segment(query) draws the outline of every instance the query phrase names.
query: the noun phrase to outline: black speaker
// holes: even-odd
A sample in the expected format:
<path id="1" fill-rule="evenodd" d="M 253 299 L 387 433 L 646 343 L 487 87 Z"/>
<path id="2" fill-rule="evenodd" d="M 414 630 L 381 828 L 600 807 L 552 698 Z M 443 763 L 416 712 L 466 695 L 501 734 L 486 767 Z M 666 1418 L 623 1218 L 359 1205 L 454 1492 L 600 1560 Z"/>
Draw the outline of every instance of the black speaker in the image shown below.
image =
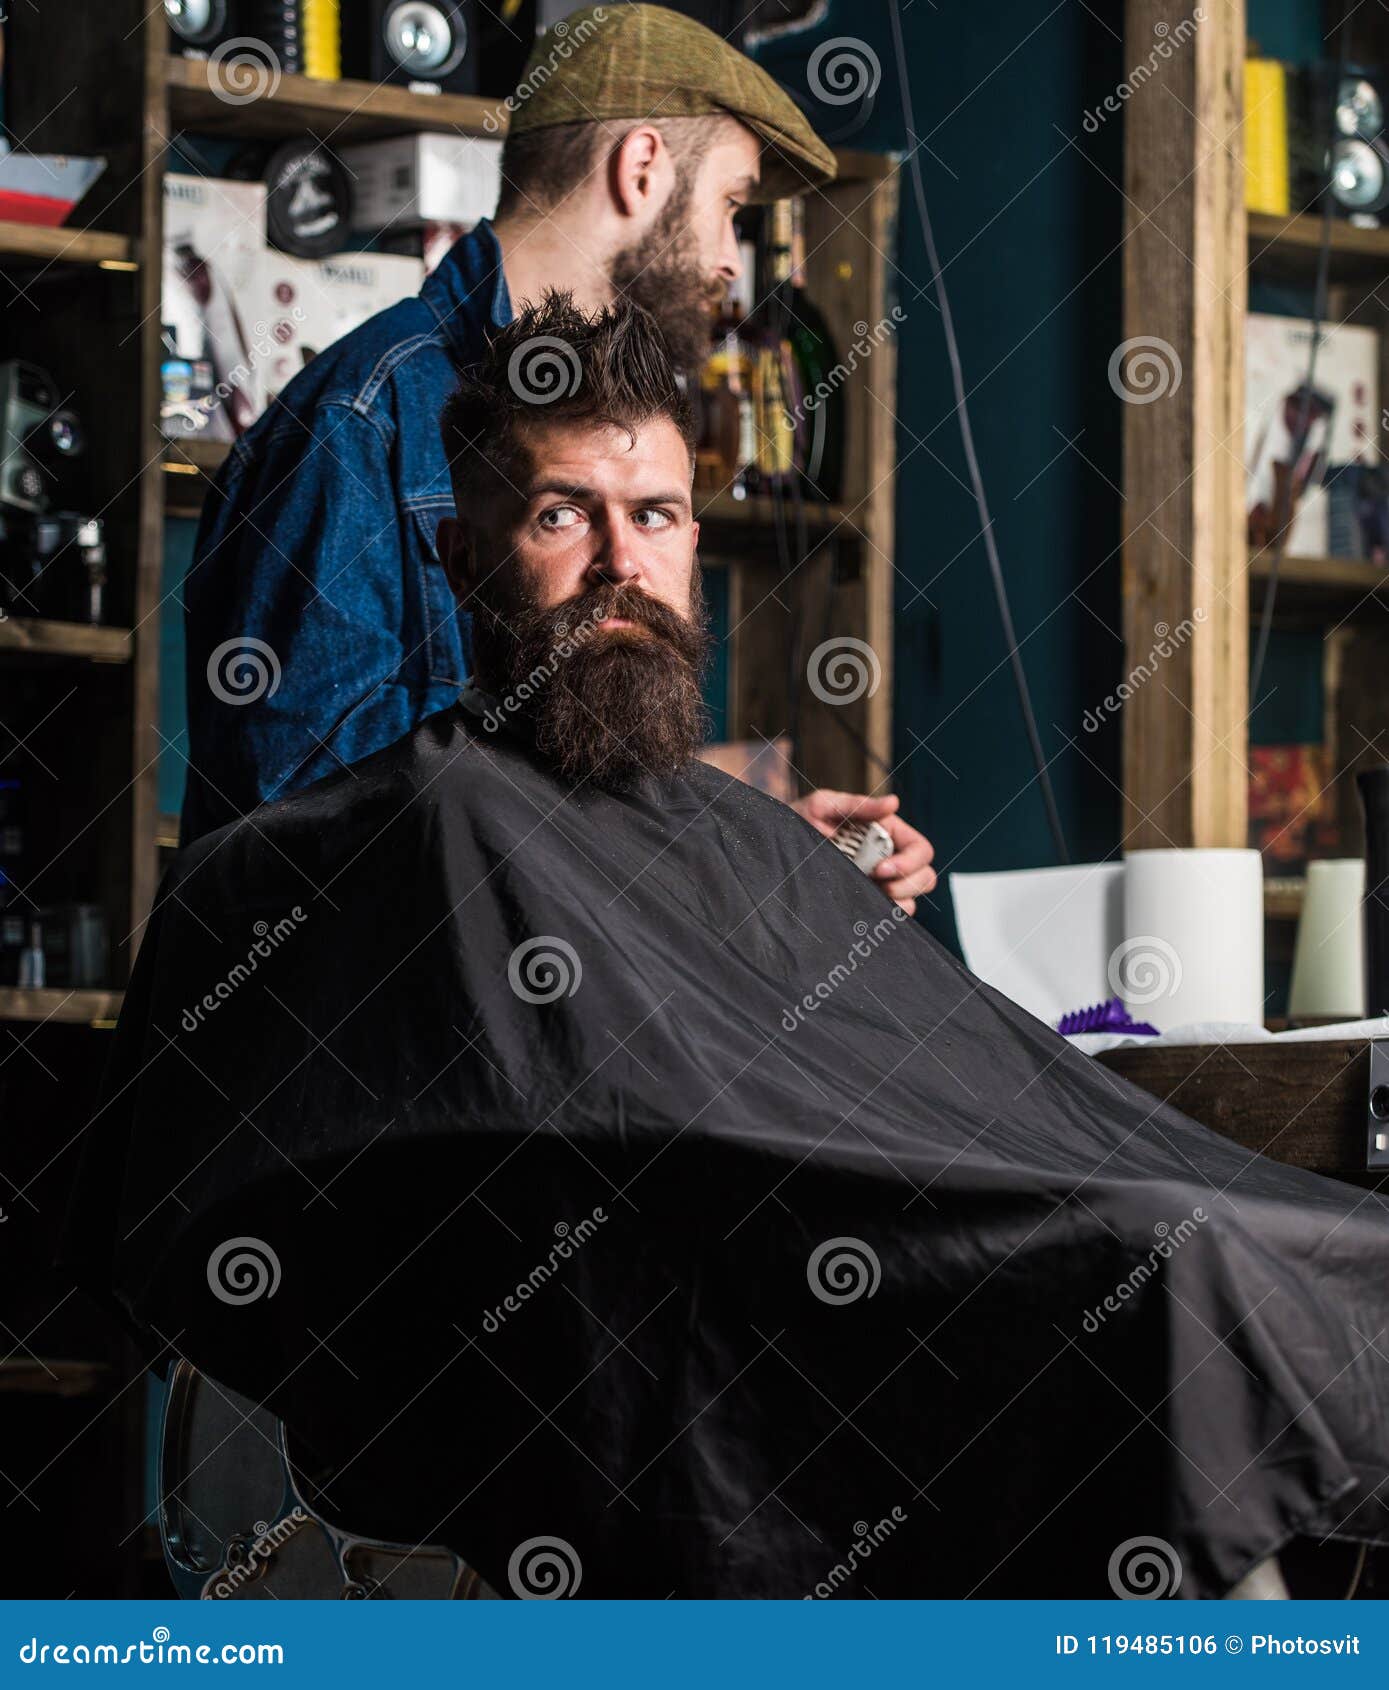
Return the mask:
<path id="1" fill-rule="evenodd" d="M 477 0 L 341 0 L 341 50 L 344 75 L 380 84 L 387 83 L 430 87 L 451 93 L 476 94 L 479 88 L 480 20 Z"/>
<path id="2" fill-rule="evenodd" d="M 238 0 L 164 0 L 164 8 L 170 31 L 170 46 L 172 51 L 192 56 L 206 56 L 223 43 L 239 34 Z"/>
<path id="3" fill-rule="evenodd" d="M 226 42 L 237 42 L 237 58 L 263 59 L 268 68 L 287 74 L 303 74 L 303 41 L 300 0 L 162 0 L 169 27 L 171 51 L 189 57 L 212 57 Z"/>
<path id="4" fill-rule="evenodd" d="M 1379 227 L 1389 209 L 1389 135 L 1386 131 L 1386 112 L 1389 108 L 1389 81 L 1381 70 L 1354 66 L 1319 66 L 1313 71 L 1317 92 L 1312 102 L 1322 163 L 1322 189 L 1329 197 L 1333 213 L 1361 226 Z"/>

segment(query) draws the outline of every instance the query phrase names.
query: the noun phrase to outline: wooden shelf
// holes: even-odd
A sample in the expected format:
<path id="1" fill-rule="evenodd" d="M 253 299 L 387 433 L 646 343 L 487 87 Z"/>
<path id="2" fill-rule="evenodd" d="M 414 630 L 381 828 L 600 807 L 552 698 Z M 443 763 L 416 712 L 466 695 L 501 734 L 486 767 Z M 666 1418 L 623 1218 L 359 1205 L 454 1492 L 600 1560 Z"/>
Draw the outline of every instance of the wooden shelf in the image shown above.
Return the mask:
<path id="1" fill-rule="evenodd" d="M 1287 216 L 1250 212 L 1248 216 L 1248 262 L 1297 273 L 1309 274 L 1314 271 L 1322 237 L 1323 219 L 1319 212 Z M 1368 229 L 1355 226 L 1344 219 L 1333 217 L 1330 224 L 1330 273 L 1335 280 L 1389 271 L 1389 229 Z"/>
<path id="2" fill-rule="evenodd" d="M 128 237 L 97 231 L 43 226 L 0 220 L 0 262 L 9 257 L 128 269 L 136 267 L 134 243 Z"/>
<path id="3" fill-rule="evenodd" d="M 0 1393 L 55 1396 L 67 1398 L 93 1395 L 103 1389 L 113 1370 L 105 1363 L 44 1358 L 11 1358 L 0 1362 Z"/>
<path id="4" fill-rule="evenodd" d="M 770 526 L 776 521 L 776 505 L 768 494 L 738 500 L 731 493 L 703 494 L 696 492 L 693 499 L 696 520 L 702 523 L 710 522 L 754 526 Z M 807 529 L 816 532 L 842 525 L 845 533 L 851 536 L 856 533 L 845 506 L 808 500 L 803 504 Z M 781 503 L 786 519 L 793 533 L 796 517 L 789 499 Z"/>
<path id="5" fill-rule="evenodd" d="M 166 442 L 162 456 L 166 515 L 197 519 L 212 481 L 226 460 L 230 447 L 227 442 L 186 439 Z"/>
<path id="6" fill-rule="evenodd" d="M 351 80 L 321 81 L 299 76 L 267 77 L 265 92 L 248 99 L 244 89 L 208 60 L 169 57 L 166 72 L 171 119 L 176 127 L 214 134 L 225 131 L 240 136 L 288 136 L 308 132 L 342 143 L 418 131 L 500 138 L 505 134 L 505 108 L 502 102 L 455 94 L 419 94 L 402 87 Z M 492 128 L 484 127 L 487 117 L 502 120 Z"/>
<path id="7" fill-rule="evenodd" d="M 1330 557 L 1284 557 L 1278 571 L 1277 606 L 1291 615 L 1329 614 L 1338 618 L 1369 615 L 1382 616 L 1389 611 L 1389 570 L 1366 560 Z M 1252 618 L 1260 616 L 1271 574 L 1272 553 L 1265 551 L 1252 555 L 1249 562 L 1250 608 Z"/>
<path id="8" fill-rule="evenodd" d="M 0 653 L 13 653 L 38 657 L 70 657 L 96 661 L 120 663 L 130 662 L 132 655 L 132 635 L 129 629 L 16 616 L 0 619 Z"/>
<path id="9" fill-rule="evenodd" d="M 72 990 L 61 988 L 47 988 L 32 990 L 0 986 L 0 1021 L 54 1021 L 66 1023 L 88 1023 L 113 1022 L 119 1013 L 124 993 L 117 990 Z"/>

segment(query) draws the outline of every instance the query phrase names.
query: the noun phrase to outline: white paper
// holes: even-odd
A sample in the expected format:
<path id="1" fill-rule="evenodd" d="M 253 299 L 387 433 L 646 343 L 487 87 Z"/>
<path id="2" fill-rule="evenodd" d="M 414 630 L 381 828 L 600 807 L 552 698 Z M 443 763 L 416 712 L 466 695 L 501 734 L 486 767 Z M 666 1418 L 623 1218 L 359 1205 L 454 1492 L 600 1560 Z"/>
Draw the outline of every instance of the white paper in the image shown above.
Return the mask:
<path id="1" fill-rule="evenodd" d="M 1122 937 L 1123 863 L 1115 862 L 1062 867 L 979 873 L 951 873 L 948 878 L 965 965 L 976 975 L 1053 1028 L 1064 1014 L 1102 1002 L 1116 993 L 1108 980 L 1108 963 Z"/>

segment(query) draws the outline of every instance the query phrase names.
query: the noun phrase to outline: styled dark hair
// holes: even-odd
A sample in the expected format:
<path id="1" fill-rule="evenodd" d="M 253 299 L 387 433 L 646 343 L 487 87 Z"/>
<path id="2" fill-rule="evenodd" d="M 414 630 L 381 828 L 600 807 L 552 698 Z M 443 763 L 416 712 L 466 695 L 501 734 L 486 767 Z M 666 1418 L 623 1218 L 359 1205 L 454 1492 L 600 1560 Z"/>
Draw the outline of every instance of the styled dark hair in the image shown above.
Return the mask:
<path id="1" fill-rule="evenodd" d="M 636 429 L 657 418 L 669 418 L 685 440 L 693 467 L 695 427 L 691 404 L 680 384 L 665 338 L 651 314 L 624 297 L 589 314 L 576 307 L 569 292 L 547 289 L 538 302 L 491 335 L 485 357 L 465 369 L 441 416 L 441 430 L 459 512 L 489 470 L 511 481 L 520 463 L 525 427 L 552 421 L 584 421 L 621 428 L 634 438 Z"/>
<path id="2" fill-rule="evenodd" d="M 493 219 L 540 216 L 551 211 L 602 165 L 604 153 L 613 149 L 636 123 L 581 121 L 509 133 L 502 147 L 500 195 Z M 693 117 L 655 118 L 648 120 L 662 133 L 683 185 L 688 187 L 713 142 L 738 121 L 731 116 L 713 114 Z"/>

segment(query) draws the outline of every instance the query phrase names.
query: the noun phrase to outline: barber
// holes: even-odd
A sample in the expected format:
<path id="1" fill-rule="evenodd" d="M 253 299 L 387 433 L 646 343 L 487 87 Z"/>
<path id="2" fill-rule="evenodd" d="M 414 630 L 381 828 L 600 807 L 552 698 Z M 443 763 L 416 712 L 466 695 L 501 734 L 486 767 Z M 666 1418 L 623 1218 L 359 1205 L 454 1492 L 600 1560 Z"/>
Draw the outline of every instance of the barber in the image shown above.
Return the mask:
<path id="1" fill-rule="evenodd" d="M 622 292 L 655 314 L 677 359 L 693 371 L 707 352 L 709 306 L 741 272 L 733 217 L 745 203 L 800 192 L 834 178 L 835 160 L 788 97 L 761 68 L 699 23 L 657 5 L 586 7 L 538 42 L 509 121 L 498 210 L 454 245 L 415 297 L 383 311 L 317 356 L 233 448 L 207 502 L 185 588 L 189 749 L 182 843 L 393 743 L 426 716 L 454 702 L 467 678 L 462 629 L 433 541 L 439 521 L 455 512 L 438 419 L 462 367 L 480 358 L 489 332 L 511 322 L 513 309 L 560 285 L 591 310 Z M 883 823 L 895 848 L 874 874 L 886 894 L 908 908 L 935 884 L 931 844 L 897 815 L 897 799 L 815 791 L 793 806 L 826 835 L 851 816 Z M 541 365 L 517 379 L 546 379 Z"/>

